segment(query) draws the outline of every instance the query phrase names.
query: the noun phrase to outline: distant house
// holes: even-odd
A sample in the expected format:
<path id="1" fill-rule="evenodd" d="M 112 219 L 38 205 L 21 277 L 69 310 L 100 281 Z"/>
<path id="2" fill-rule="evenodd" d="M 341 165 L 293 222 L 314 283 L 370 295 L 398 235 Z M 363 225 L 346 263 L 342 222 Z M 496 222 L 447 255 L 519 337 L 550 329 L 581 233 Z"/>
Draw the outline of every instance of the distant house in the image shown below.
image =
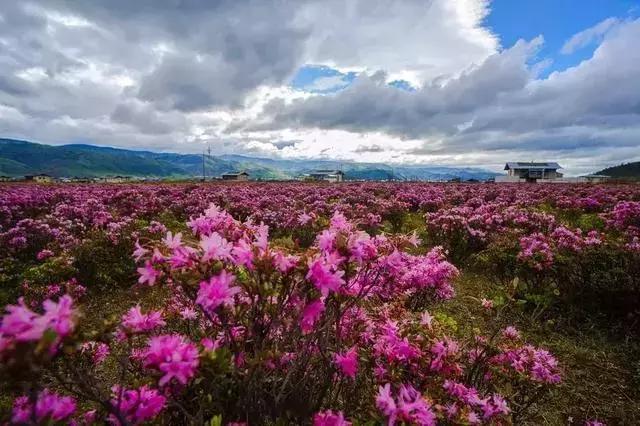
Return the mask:
<path id="1" fill-rule="evenodd" d="M 14 180 L 11 177 L 2 175 L 1 177 L 0 175 L 0 182 L 8 182 Z"/>
<path id="2" fill-rule="evenodd" d="M 71 178 L 70 177 L 69 181 L 75 183 L 90 183 L 92 180 L 90 178 L 86 177 L 75 176 Z"/>
<path id="3" fill-rule="evenodd" d="M 339 170 L 315 170 L 307 176 L 308 180 L 320 181 L 335 182 L 344 182 L 344 173 Z"/>
<path id="4" fill-rule="evenodd" d="M 115 176 L 108 176 L 104 178 L 104 182 L 109 183 L 125 183 L 131 181 L 131 177 L 127 176 L 122 176 L 119 175 Z"/>
<path id="5" fill-rule="evenodd" d="M 46 174 L 39 174 L 37 175 L 26 175 L 25 177 L 25 181 L 29 181 L 39 183 L 49 183 L 53 182 L 53 177 L 50 176 Z"/>
<path id="6" fill-rule="evenodd" d="M 508 162 L 503 169 L 508 172 L 506 176 L 496 176 L 495 182 L 536 182 L 551 181 L 561 179 L 564 175 L 557 171 L 562 168 L 558 163 L 554 162 Z"/>
<path id="7" fill-rule="evenodd" d="M 602 183 L 608 181 L 611 177 L 607 175 L 594 174 L 590 174 L 590 175 L 581 176 L 582 179 L 589 183 Z"/>
<path id="8" fill-rule="evenodd" d="M 248 181 L 249 179 L 249 175 L 247 172 L 241 171 L 243 172 L 226 173 L 221 176 L 222 180 L 229 181 Z"/>

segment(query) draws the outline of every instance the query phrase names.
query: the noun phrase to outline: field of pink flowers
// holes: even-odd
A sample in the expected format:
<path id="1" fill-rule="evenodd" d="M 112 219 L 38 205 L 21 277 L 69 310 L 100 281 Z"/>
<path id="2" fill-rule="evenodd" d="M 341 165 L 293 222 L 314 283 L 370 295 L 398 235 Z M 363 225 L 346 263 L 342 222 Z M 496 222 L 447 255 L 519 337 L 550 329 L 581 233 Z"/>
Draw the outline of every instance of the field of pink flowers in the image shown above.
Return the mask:
<path id="1" fill-rule="evenodd" d="M 351 183 L 332 185 L 300 183 L 246 183 L 242 184 L 10 185 L 0 186 L 0 377 L 0 422 L 23 424 L 109 424 L 312 425 L 638 424 L 640 414 L 640 185 L 542 185 Z"/>

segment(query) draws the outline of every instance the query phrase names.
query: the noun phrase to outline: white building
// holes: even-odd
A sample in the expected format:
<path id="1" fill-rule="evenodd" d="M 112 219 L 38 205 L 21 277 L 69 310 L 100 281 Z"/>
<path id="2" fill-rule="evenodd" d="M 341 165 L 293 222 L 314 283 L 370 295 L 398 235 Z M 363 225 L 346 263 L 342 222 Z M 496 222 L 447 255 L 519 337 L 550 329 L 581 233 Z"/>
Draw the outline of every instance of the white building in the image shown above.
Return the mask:
<path id="1" fill-rule="evenodd" d="M 229 181 L 248 181 L 249 179 L 249 175 L 247 172 L 241 171 L 243 172 L 235 173 L 226 173 L 221 176 L 222 180 Z"/>
<path id="2" fill-rule="evenodd" d="M 503 169 L 507 171 L 507 176 L 496 176 L 495 181 L 498 182 L 510 182 L 514 183 L 525 182 L 530 182 L 530 183 L 550 181 L 561 179 L 564 175 L 557 171 L 562 168 L 557 162 L 508 162 Z"/>
<path id="3" fill-rule="evenodd" d="M 344 182 L 344 173 L 339 170 L 316 170 L 305 177 L 309 180 L 319 181 L 336 182 Z"/>
<path id="4" fill-rule="evenodd" d="M 46 174 L 39 174 L 37 175 L 26 175 L 25 178 L 26 181 L 30 181 L 38 183 L 52 183 L 54 178 Z"/>

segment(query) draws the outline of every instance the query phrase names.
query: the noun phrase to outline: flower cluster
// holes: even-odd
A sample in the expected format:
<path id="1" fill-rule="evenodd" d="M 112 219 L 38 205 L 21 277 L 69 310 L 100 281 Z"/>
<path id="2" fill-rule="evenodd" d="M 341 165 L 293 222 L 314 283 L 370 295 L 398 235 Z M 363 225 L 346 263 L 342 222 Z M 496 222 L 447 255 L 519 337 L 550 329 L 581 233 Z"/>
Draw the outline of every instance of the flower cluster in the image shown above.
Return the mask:
<path id="1" fill-rule="evenodd" d="M 639 244 L 633 191 L 614 186 L 592 191 L 526 185 L 521 192 L 493 185 L 402 185 L 361 183 L 341 186 L 293 184 L 215 186 L 183 185 L 32 187 L 22 193 L 8 188 L 0 204 L 0 241 L 9 249 L 1 257 L 28 262 L 29 276 L 39 278 L 44 285 L 25 281 L 20 289 L 28 294 L 39 285 L 45 300 L 38 314 L 36 299 L 27 297 L 8 307 L 0 325 L 0 358 L 4 361 L 23 356 L 35 367 L 27 371 L 36 385 L 30 394 L 14 399 L 13 422 L 108 422 L 115 424 L 154 422 L 204 422 L 218 418 L 242 421 L 346 426 L 374 421 L 392 424 L 508 424 L 515 410 L 528 406 L 522 398 L 542 397 L 563 379 L 559 362 L 549 351 L 526 343 L 527 330 L 492 322 L 502 308 L 499 299 L 478 302 L 488 329 L 473 329 L 473 336 L 460 332 L 439 309 L 456 298 L 455 281 L 460 273 L 452 261 L 505 244 L 513 263 L 539 276 L 570 256 L 586 256 L 594 249 L 616 247 L 628 254 L 630 245 Z M 81 323 L 76 305 L 83 292 L 104 291 L 78 275 L 89 291 L 67 276 L 41 279 L 48 271 L 65 266 L 91 276 L 75 255 L 97 235 L 104 238 L 97 247 L 119 255 L 121 246 L 131 248 L 120 268 L 130 288 L 131 303 L 109 307 L 109 315 Z M 93 409 L 84 416 L 76 414 L 76 400 L 44 388 L 44 383 L 51 389 L 80 396 L 77 405 Z M 550 212 L 555 209 L 580 217 L 570 225 Z M 405 234 L 408 215 L 423 227 Z"/>

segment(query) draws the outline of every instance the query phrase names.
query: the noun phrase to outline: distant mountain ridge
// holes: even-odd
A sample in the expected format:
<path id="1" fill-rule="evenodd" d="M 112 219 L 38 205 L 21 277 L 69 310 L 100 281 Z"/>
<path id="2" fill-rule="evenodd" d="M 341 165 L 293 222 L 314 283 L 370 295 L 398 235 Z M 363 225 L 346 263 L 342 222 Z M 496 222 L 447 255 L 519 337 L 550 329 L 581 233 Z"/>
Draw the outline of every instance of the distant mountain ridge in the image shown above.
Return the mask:
<path id="1" fill-rule="evenodd" d="M 640 162 L 631 162 L 633 163 L 628 163 L 606 168 L 596 173 L 596 174 L 603 175 L 611 176 L 612 178 L 627 179 L 640 179 Z"/>
<path id="2" fill-rule="evenodd" d="M 30 174 L 44 173 L 56 177 L 99 177 L 111 175 L 119 175 L 135 177 L 150 177 L 170 179 L 202 177 L 202 156 L 195 154 L 160 153 L 148 151 L 139 151 L 82 144 L 74 144 L 54 146 L 19 140 L 0 138 L 0 175 L 15 177 Z M 344 161 L 258 158 L 244 155 L 219 155 L 204 158 L 207 177 L 216 177 L 229 172 L 247 171 L 253 179 L 292 179 L 316 169 L 339 169 L 343 171 L 346 179 L 379 180 L 397 179 L 404 180 L 447 180 L 456 178 L 484 180 L 495 177 L 498 173 L 476 168 L 462 168 L 435 166 L 391 165 L 380 163 L 360 163 Z"/>

